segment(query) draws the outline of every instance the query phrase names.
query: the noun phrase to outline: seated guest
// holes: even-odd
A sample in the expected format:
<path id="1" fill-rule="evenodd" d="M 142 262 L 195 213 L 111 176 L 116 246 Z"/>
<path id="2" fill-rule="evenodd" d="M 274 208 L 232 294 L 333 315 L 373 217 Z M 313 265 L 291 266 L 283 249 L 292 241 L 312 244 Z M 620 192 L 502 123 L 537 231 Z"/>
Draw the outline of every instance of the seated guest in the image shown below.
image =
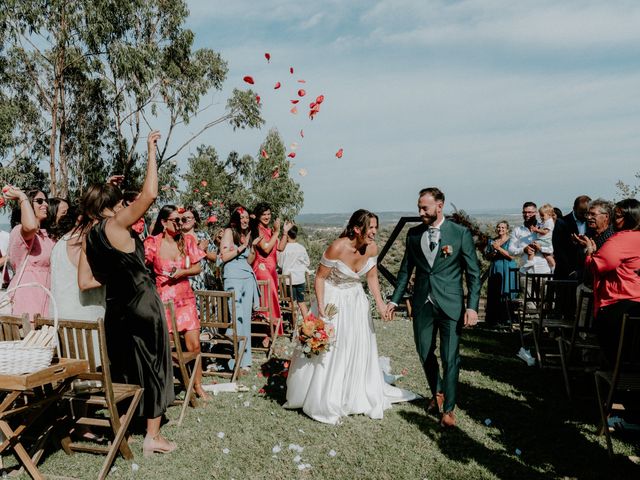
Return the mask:
<path id="1" fill-rule="evenodd" d="M 509 253 L 509 245 L 510 241 L 509 232 L 509 225 L 506 221 L 502 221 L 497 224 L 496 229 L 497 236 L 489 242 L 485 250 L 485 256 L 491 263 L 489 270 L 487 293 L 487 300 L 485 322 L 489 325 L 503 324 L 507 322 L 509 317 L 509 300 L 514 300 L 516 295 L 514 288 L 515 278 L 511 278 L 510 268 L 516 268 L 516 262 Z"/>
<path id="2" fill-rule="evenodd" d="M 533 202 L 525 202 L 522 209 L 523 221 L 523 225 L 515 227 L 510 236 L 509 249 L 509 254 L 514 257 L 520 257 L 520 266 L 522 272 L 543 273 L 550 273 L 550 269 L 549 265 L 542 254 L 540 247 L 536 242 L 538 238 L 538 234 L 532 230 L 537 226 L 537 205 Z"/>
<path id="3" fill-rule="evenodd" d="M 51 252 L 55 243 L 46 229 L 46 221 L 48 213 L 47 196 L 41 191 L 36 189 L 25 192 L 15 187 L 10 187 L 3 195 L 8 199 L 17 200 L 18 204 L 13 210 L 11 219 L 12 225 L 9 246 L 9 265 L 15 273 L 8 287 L 10 289 L 19 285 L 29 283 L 38 283 L 46 288 L 50 288 L 50 262 Z M 36 287 L 25 287 L 13 291 L 13 301 L 12 314 L 19 315 L 27 313 L 33 316 L 37 313 L 46 316 L 49 312 L 49 296 L 43 289 Z"/>
<path id="4" fill-rule="evenodd" d="M 585 267 L 593 273 L 595 322 L 596 329 L 605 357 L 612 365 L 617 351 L 622 317 L 626 313 L 636 316 L 640 314 L 640 276 L 637 272 L 640 268 L 640 201 L 633 199 L 627 199 L 615 204 L 616 231 L 599 249 L 595 239 L 587 239 Z"/>
<path id="5" fill-rule="evenodd" d="M 552 241 L 556 266 L 554 272 L 554 279 L 576 279 L 581 282 L 584 266 L 584 248 L 574 239 L 573 235 L 587 235 L 587 229 L 586 215 L 589 209 L 589 203 L 592 199 L 586 195 L 582 195 L 577 197 L 574 201 L 572 212 L 567 215 L 558 218 L 555 224 L 552 236 Z"/>

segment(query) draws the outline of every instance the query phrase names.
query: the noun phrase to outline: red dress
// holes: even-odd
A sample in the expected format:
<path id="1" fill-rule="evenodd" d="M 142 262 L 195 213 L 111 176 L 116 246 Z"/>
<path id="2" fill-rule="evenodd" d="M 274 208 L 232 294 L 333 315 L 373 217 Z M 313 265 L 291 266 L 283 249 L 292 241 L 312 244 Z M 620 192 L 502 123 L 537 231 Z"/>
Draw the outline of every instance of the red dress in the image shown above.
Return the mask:
<path id="1" fill-rule="evenodd" d="M 281 314 L 278 295 L 277 257 L 277 252 L 278 240 L 274 247 L 267 256 L 260 248 L 256 248 L 256 254 L 252 266 L 257 280 L 265 280 L 269 281 L 270 297 L 270 319 L 276 320 L 281 318 Z M 272 230 L 259 225 L 259 233 L 267 243 L 272 237 Z M 282 330 L 277 333 L 282 335 Z"/>
<path id="2" fill-rule="evenodd" d="M 163 303 L 173 300 L 177 324 L 179 331 L 199 330 L 200 326 L 195 297 L 187 276 L 176 279 L 170 278 L 169 274 L 173 268 L 186 268 L 186 258 L 188 256 L 191 265 L 198 263 L 205 255 L 198 247 L 196 239 L 190 235 L 184 237 L 186 257 L 175 260 L 166 259 L 159 256 L 160 246 L 165 234 L 161 233 L 155 236 L 148 237 L 144 242 L 146 263 L 153 268 L 156 279 L 156 288 Z M 168 308 L 165 311 L 169 332 L 173 331 Z"/>

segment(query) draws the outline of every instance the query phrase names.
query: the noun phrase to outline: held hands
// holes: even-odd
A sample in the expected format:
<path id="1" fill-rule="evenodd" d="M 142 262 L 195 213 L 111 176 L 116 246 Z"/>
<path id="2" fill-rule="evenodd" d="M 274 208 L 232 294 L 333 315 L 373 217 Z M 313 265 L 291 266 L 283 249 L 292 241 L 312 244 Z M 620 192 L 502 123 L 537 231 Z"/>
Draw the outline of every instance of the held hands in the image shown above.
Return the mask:
<path id="1" fill-rule="evenodd" d="M 394 319 L 395 310 L 396 306 L 392 303 L 388 302 L 385 309 L 385 313 L 382 317 L 384 321 L 390 321 Z"/>

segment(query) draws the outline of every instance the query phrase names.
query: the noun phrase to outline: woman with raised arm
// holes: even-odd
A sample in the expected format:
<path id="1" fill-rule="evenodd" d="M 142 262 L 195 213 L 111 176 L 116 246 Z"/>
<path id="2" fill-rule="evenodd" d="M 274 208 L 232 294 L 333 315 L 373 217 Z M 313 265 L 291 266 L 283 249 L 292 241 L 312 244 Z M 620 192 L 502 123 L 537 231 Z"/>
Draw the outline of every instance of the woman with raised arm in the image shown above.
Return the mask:
<path id="1" fill-rule="evenodd" d="M 146 212 L 156 199 L 158 192 L 156 153 L 156 143 L 160 136 L 159 132 L 152 131 L 147 139 L 148 161 L 145 180 L 138 199 L 126 207 L 122 206 L 122 194 L 116 186 L 111 184 L 95 185 L 88 189 L 83 199 L 83 222 L 95 222 L 86 239 L 86 256 L 94 278 L 106 286 L 106 301 L 105 324 L 108 354 L 110 359 L 112 376 L 115 381 L 141 385 L 144 389 L 139 411 L 146 419 L 147 431 L 142 447 L 145 457 L 154 453 L 169 453 L 176 449 L 176 444 L 169 441 L 160 434 L 161 417 L 174 399 L 172 367 L 168 333 L 163 306 L 150 273 L 145 264 L 144 247 L 138 236 L 131 228 Z"/>
<path id="2" fill-rule="evenodd" d="M 325 317 L 325 308 L 330 304 L 337 306 L 337 314 L 330 320 L 335 328 L 335 343 L 328 352 L 309 358 L 303 356 L 300 346 L 294 350 L 287 381 L 286 408 L 300 408 L 310 417 L 320 422 L 334 424 L 339 423 L 341 417 L 354 414 L 364 414 L 374 419 L 382 419 L 384 410 L 396 402 L 408 401 L 418 398 L 415 394 L 387 384 L 379 364 L 376 338 L 370 311 L 369 301 L 362 285 L 365 279 L 375 301 L 377 310 L 382 318 L 386 320 L 386 307 L 381 295 L 377 270 L 377 247 L 375 237 L 378 227 L 378 216 L 362 208 L 353 213 L 345 230 L 324 252 L 316 273 L 315 287 L 319 317 Z"/>

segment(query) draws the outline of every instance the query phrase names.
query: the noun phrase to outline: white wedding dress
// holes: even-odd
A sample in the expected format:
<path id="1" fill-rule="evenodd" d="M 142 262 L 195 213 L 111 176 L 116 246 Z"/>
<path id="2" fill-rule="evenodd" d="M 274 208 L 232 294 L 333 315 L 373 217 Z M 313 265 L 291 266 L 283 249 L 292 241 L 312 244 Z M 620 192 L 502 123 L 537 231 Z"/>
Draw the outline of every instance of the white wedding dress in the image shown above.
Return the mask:
<path id="1" fill-rule="evenodd" d="M 338 312 L 331 321 L 335 327 L 335 342 L 328 352 L 307 359 L 298 347 L 294 350 L 287 381 L 287 402 L 283 407 L 293 409 L 300 408 L 310 417 L 323 423 L 336 424 L 344 416 L 355 414 L 364 414 L 374 419 L 383 419 L 383 411 L 391 407 L 391 403 L 409 401 L 419 397 L 415 394 L 385 383 L 382 370 L 379 364 L 376 338 L 370 313 L 369 302 L 362 285 L 366 273 L 376 265 L 376 258 L 370 258 L 362 270 L 356 273 L 340 260 L 330 260 L 323 256 L 320 263 L 332 270 L 325 281 L 324 298 L 325 305 L 330 303 L 337 306 Z"/>

